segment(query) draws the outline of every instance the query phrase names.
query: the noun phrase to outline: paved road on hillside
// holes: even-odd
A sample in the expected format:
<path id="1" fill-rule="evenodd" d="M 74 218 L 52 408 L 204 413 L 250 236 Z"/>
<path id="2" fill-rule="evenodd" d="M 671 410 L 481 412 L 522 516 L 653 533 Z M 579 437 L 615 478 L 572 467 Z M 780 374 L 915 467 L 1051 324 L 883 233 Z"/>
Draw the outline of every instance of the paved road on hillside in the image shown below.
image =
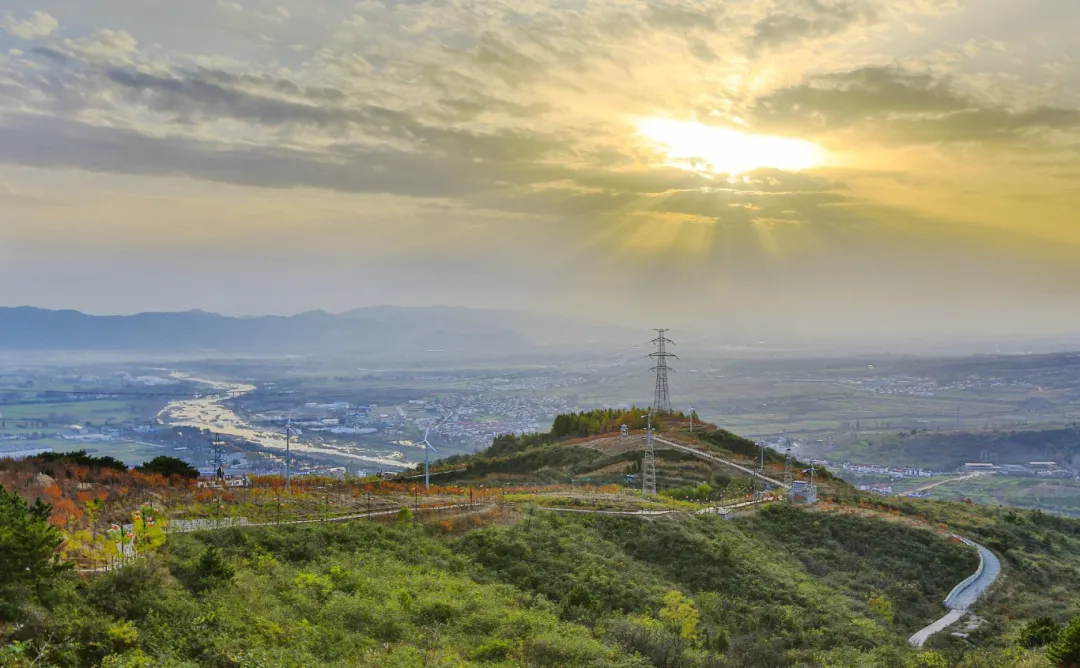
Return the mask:
<path id="1" fill-rule="evenodd" d="M 930 636 L 947 628 L 965 616 L 977 601 L 996 580 L 1001 571 L 1000 561 L 995 554 L 983 546 L 961 537 L 957 538 L 979 550 L 980 564 L 976 572 L 955 587 L 944 601 L 945 607 L 951 609 L 946 615 L 911 636 L 908 643 L 915 647 L 922 647 Z"/>

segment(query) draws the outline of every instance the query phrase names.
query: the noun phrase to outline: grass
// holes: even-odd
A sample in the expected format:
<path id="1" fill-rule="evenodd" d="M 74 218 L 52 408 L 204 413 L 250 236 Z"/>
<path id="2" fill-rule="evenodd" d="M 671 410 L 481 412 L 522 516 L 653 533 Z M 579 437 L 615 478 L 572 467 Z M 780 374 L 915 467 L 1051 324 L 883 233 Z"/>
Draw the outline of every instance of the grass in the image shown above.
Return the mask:
<path id="1" fill-rule="evenodd" d="M 996 668 L 1021 665 L 1010 653 L 1024 623 L 1043 613 L 1062 621 L 1080 610 L 1080 523 L 1046 515 L 911 499 L 874 499 L 837 485 L 837 497 L 814 509 L 775 504 L 730 520 L 687 513 L 647 517 L 531 512 L 534 503 L 572 504 L 580 488 L 557 487 L 563 498 L 510 491 L 506 496 L 519 510 L 499 510 L 482 519 L 435 517 L 422 526 L 408 519 L 258 528 L 174 535 L 131 567 L 99 577 L 54 583 L 72 588 L 50 600 L 51 612 L 37 610 L 29 626 L 13 626 L 0 640 L 0 664 L 24 667 L 30 663 L 5 663 L 5 640 L 45 639 L 52 649 L 40 666 L 96 665 L 112 653 L 112 665 L 155 665 L 574 666 L 710 668 L 817 665 L 898 668 L 920 665 Z M 149 497 L 171 517 L 212 517 L 220 495 L 228 510 L 255 518 L 276 513 L 277 480 L 257 480 L 255 490 L 221 493 L 125 474 L 86 478 L 109 497 L 99 521 L 111 521 Z M 994 549 L 1006 569 L 1001 583 L 976 612 L 988 622 L 968 639 L 979 651 L 945 633 L 932 639 L 936 651 L 924 663 L 905 643 L 910 633 L 940 615 L 943 596 L 975 568 L 975 551 L 948 536 L 955 531 Z M 368 491 L 381 492 L 377 505 L 393 508 L 408 504 L 414 487 L 362 480 L 352 485 L 306 478 L 288 496 L 284 515 L 325 512 L 329 493 L 334 511 L 366 508 Z M 79 477 L 56 473 L 57 483 L 42 490 L 50 499 L 78 492 Z M 501 491 L 448 488 L 442 494 L 463 499 L 475 494 L 500 501 Z M 1023 665 L 1045 666 L 1033 652 Z M 21 469 L 12 471 L 8 483 L 26 478 Z M 600 491 L 621 501 L 618 489 Z M 697 504 L 670 504 L 690 511 Z"/>
<path id="2" fill-rule="evenodd" d="M 968 499 L 983 505 L 1001 505 L 1031 509 L 1037 508 L 1080 517 L 1080 482 L 1068 478 L 1016 477 L 991 475 L 946 484 L 931 490 L 931 498 L 953 501 L 962 501 Z"/>
<path id="3" fill-rule="evenodd" d="M 0 416 L 7 422 L 7 426 L 0 431 L 11 433 L 24 432 L 37 432 L 63 429 L 73 425 L 81 425 L 88 421 L 102 425 L 108 418 L 113 422 L 120 422 L 140 416 L 143 412 L 129 401 L 105 399 L 101 400 L 65 401 L 38 403 L 0 404 Z M 45 427 L 33 427 L 20 430 L 16 423 L 22 420 L 44 420 L 49 424 Z"/>
<path id="4" fill-rule="evenodd" d="M 178 456 L 191 453 L 180 452 L 175 453 L 169 449 L 145 443 L 125 442 L 91 442 L 87 443 L 57 438 L 42 438 L 44 439 L 6 441 L 0 442 L 4 446 L 36 448 L 52 448 L 54 452 L 62 452 L 78 450 L 85 450 L 90 454 L 97 456 L 109 456 L 117 458 L 130 466 L 141 464 L 160 455 Z"/>

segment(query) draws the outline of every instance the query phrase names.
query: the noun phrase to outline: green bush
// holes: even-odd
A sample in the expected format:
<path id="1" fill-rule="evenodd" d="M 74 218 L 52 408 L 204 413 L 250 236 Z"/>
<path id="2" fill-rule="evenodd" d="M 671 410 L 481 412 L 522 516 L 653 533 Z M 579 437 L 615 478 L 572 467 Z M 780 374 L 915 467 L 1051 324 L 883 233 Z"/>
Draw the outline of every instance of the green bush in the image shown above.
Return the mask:
<path id="1" fill-rule="evenodd" d="M 1073 668 L 1080 664 L 1080 615 L 1076 615 L 1071 621 L 1067 627 L 1061 631 L 1057 639 L 1047 649 L 1047 656 L 1058 668 Z"/>
<path id="2" fill-rule="evenodd" d="M 1028 648 L 1043 647 L 1052 643 L 1057 640 L 1061 632 L 1061 627 L 1053 618 L 1046 616 L 1041 616 L 1032 620 L 1024 627 L 1019 640 L 1019 644 Z"/>
<path id="3" fill-rule="evenodd" d="M 56 551 L 64 539 L 59 531 L 48 522 L 52 508 L 39 499 L 32 505 L 0 484 L 0 624 L 22 620 L 29 606 L 45 600 L 53 589 L 60 574 L 71 569 L 69 564 L 59 562 Z"/>

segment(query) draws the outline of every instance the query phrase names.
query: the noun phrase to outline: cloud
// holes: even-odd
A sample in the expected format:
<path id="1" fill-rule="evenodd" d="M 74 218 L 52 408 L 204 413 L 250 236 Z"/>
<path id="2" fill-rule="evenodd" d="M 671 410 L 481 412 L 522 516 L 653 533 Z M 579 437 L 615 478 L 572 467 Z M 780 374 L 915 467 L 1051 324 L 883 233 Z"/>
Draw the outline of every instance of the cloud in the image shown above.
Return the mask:
<path id="1" fill-rule="evenodd" d="M 757 99 L 754 104 L 754 116 L 759 127 L 793 133 L 826 131 L 850 128 L 860 128 L 871 132 L 880 139 L 916 143 L 1019 140 L 1038 130 L 1080 128 L 1080 109 L 1042 105 L 1015 108 L 975 97 L 958 89 L 954 81 L 931 73 L 909 71 L 897 66 L 870 66 L 849 71 L 812 77 L 804 83 L 776 91 Z"/>
<path id="2" fill-rule="evenodd" d="M 30 40 L 50 36 L 59 26 L 59 22 L 50 14 L 36 10 L 26 19 L 20 20 L 7 11 L 0 20 L 0 28 L 14 36 L 26 40 Z"/>
<path id="3" fill-rule="evenodd" d="M 667 167 L 662 150 L 633 135 L 632 118 L 649 115 L 693 116 L 725 122 L 738 113 L 752 131 L 831 139 L 844 134 L 900 146 L 956 141 L 974 142 L 1025 141 L 1033 132 L 1074 127 L 1076 111 L 1065 106 L 1005 104 L 963 88 L 962 77 L 881 64 L 877 53 L 857 55 L 849 47 L 899 17 L 928 16 L 956 9 L 951 2 L 904 3 L 882 0 L 803 0 L 752 2 L 582 0 L 572 13 L 541 3 L 317 3 L 302 16 L 260 7 L 276 25 L 227 16 L 203 34 L 181 27 L 85 28 L 0 63 L 0 71 L 16 84 L 0 103 L 0 161 L 44 168 L 73 168 L 121 174 L 175 176 L 264 188 L 318 188 L 352 194 L 382 193 L 415 198 L 446 198 L 464 210 L 516 221 L 523 215 L 543 218 L 558 230 L 612 228 L 625 219 L 655 225 L 705 224 L 758 231 L 773 224 L 825 229 L 834 221 L 867 210 L 874 193 L 850 187 L 865 176 L 758 172 L 747 182 Z M 853 65 L 837 71 L 840 59 Z"/>
<path id="4" fill-rule="evenodd" d="M 754 25 L 752 44 L 755 48 L 769 47 L 774 48 L 792 42 L 833 36 L 855 26 L 872 24 L 880 17 L 874 6 L 861 0 L 803 0 L 799 2 L 784 3 L 785 9 L 767 16 Z"/>

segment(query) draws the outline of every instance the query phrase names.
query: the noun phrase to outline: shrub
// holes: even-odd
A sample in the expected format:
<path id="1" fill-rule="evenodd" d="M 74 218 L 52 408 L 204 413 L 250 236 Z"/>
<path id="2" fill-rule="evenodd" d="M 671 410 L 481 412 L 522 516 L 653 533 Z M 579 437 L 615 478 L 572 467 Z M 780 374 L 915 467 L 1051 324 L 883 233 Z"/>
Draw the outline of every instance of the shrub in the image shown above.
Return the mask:
<path id="1" fill-rule="evenodd" d="M 1049 659 L 1061 668 L 1071 668 L 1080 664 L 1080 615 L 1076 615 L 1071 621 L 1067 627 L 1061 631 L 1056 641 L 1047 648 L 1047 655 Z"/>
<path id="2" fill-rule="evenodd" d="M 1025 627 L 1021 633 L 1019 644 L 1030 649 L 1046 646 L 1057 640 L 1061 632 L 1061 628 L 1054 619 L 1048 616 L 1040 616 L 1030 621 Z"/>
<path id="3" fill-rule="evenodd" d="M 196 564 L 192 580 L 192 589 L 198 592 L 206 591 L 230 583 L 234 576 L 235 570 L 223 557 L 220 549 L 212 546 L 204 551 Z"/>
<path id="4" fill-rule="evenodd" d="M 497 638 L 493 638 L 484 642 L 477 648 L 473 654 L 473 658 L 480 661 L 491 661 L 493 662 L 506 660 L 514 651 L 515 647 L 511 641 Z"/>
<path id="5" fill-rule="evenodd" d="M 177 458 L 166 456 L 159 456 L 134 469 L 145 474 L 158 474 L 168 478 L 175 475 L 187 479 L 196 479 L 200 476 L 198 470 L 186 462 Z"/>

